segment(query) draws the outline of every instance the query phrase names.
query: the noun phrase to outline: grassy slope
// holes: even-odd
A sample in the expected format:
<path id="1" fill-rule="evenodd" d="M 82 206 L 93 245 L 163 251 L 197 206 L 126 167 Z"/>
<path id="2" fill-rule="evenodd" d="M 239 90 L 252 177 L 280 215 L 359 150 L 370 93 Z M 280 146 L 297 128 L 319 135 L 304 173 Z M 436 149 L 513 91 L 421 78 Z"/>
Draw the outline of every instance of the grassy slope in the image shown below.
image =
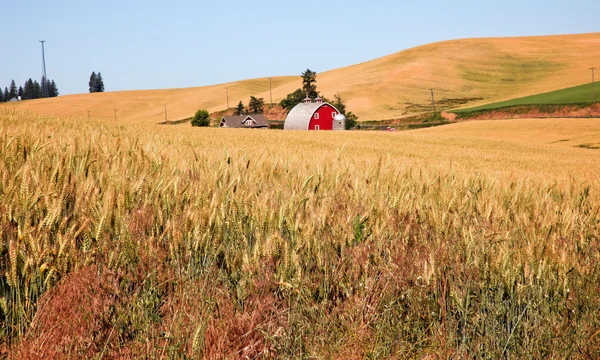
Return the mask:
<path id="1" fill-rule="evenodd" d="M 540 105 L 559 104 L 590 103 L 592 100 L 592 83 L 582 85 L 554 91 L 498 102 L 456 111 L 458 113 L 486 110 L 490 110 L 519 105 Z M 600 84 L 595 84 L 596 88 L 600 91 Z"/>
<path id="2" fill-rule="evenodd" d="M 600 33 L 535 37 L 468 39 L 448 41 L 417 47 L 361 64 L 320 73 L 318 77 L 319 90 L 328 98 L 339 92 L 347 101 L 348 107 L 363 120 L 395 118 L 428 109 L 430 96 L 429 89 L 435 88 L 437 100 L 452 99 L 479 99 L 473 105 L 505 100 L 577 85 L 589 81 L 589 59 L 600 57 Z M 226 108 L 225 87 L 229 88 L 229 102 L 232 107 L 240 100 L 247 102 L 251 94 L 269 100 L 269 79 L 253 79 L 226 84 L 195 88 L 135 91 L 76 95 L 4 105 L 43 113 L 65 116 L 87 116 L 88 109 L 97 118 L 114 118 L 113 109 L 117 108 L 119 118 L 132 122 L 155 123 L 164 120 L 164 104 L 168 104 L 169 119 L 189 118 L 198 108 L 205 108 L 212 112 Z M 276 102 L 301 85 L 299 76 L 273 78 L 273 97 Z M 451 100 L 447 106 L 457 106 Z"/>

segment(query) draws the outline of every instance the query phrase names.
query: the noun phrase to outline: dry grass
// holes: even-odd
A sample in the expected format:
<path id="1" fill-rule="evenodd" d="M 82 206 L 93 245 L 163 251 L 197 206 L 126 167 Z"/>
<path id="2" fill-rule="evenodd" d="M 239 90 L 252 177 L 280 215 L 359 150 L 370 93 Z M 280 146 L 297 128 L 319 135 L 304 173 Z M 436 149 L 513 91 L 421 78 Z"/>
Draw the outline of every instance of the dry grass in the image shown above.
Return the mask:
<path id="1" fill-rule="evenodd" d="M 600 354 L 600 267 L 600 193 L 598 188 L 599 150 L 578 148 L 561 139 L 562 134 L 578 141 L 600 132 L 599 121 L 558 119 L 511 122 L 482 122 L 402 133 L 249 131 L 117 124 L 73 118 L 56 118 L 0 111 L 0 303 L 0 340 L 11 357 L 140 357 L 271 358 L 428 357 L 597 358 Z M 75 316 L 80 320 L 65 324 L 60 318 Z"/>
<path id="2" fill-rule="evenodd" d="M 600 57 L 600 32 L 594 34 L 509 38 L 465 39 L 431 44 L 411 49 L 361 64 L 321 73 L 318 77 L 318 87 L 329 99 L 339 92 L 347 101 L 349 109 L 363 120 L 398 118 L 408 113 L 429 110 L 430 98 L 429 89 L 436 89 L 437 100 L 448 100 L 446 106 L 455 106 L 466 99 L 483 99 L 467 105 L 472 106 L 545 92 L 590 82 L 590 60 Z M 54 99 L 45 99 L 5 105 L 44 114 L 86 117 L 88 109 L 96 119 L 114 119 L 113 109 L 118 108 L 118 118 L 131 123 L 156 123 L 164 120 L 164 104 L 168 104 L 169 118 L 173 120 L 191 117 L 197 109 L 204 108 L 214 112 L 226 108 L 225 87 L 229 88 L 230 106 L 234 107 L 242 99 L 246 104 L 251 94 L 269 100 L 269 79 L 254 79 L 221 85 L 183 89 L 135 91 L 64 96 Z M 277 102 L 302 85 L 299 76 L 273 78 L 273 98 Z"/>

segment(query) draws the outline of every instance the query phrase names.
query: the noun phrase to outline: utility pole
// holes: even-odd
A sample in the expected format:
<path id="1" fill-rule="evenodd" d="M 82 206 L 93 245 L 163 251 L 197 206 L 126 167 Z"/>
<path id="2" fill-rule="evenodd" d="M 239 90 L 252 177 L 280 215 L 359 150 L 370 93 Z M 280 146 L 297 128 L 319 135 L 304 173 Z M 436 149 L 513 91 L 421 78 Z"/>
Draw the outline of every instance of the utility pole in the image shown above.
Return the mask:
<path id="1" fill-rule="evenodd" d="M 228 87 L 226 87 L 226 93 L 227 105 L 227 109 L 229 109 L 229 105 L 228 92 Z"/>
<path id="2" fill-rule="evenodd" d="M 165 123 L 168 124 L 167 113 L 167 106 L 165 103 L 164 107 L 165 111 L 164 109 L 165 117 Z"/>
<path id="3" fill-rule="evenodd" d="M 435 102 L 434 97 L 434 93 L 433 89 L 431 89 L 431 92 L 432 102 L 434 115 L 436 113 Z"/>
<path id="4" fill-rule="evenodd" d="M 272 79 L 270 76 L 269 80 L 270 86 L 270 100 L 271 108 L 273 104 L 272 95 Z"/>
<path id="5" fill-rule="evenodd" d="M 114 116 L 116 122 L 117 119 L 117 109 L 114 109 Z"/>
<path id="6" fill-rule="evenodd" d="M 48 97 L 48 86 L 47 81 L 48 81 L 46 72 L 45 55 L 45 50 L 44 46 L 45 40 L 42 40 L 38 42 L 40 42 L 42 46 L 42 82 L 41 86 L 42 94 L 42 98 L 44 98 Z"/>
<path id="7" fill-rule="evenodd" d="M 88 116 L 88 121 L 90 118 L 90 111 L 88 110 L 87 112 Z"/>
<path id="8" fill-rule="evenodd" d="M 596 68 L 594 67 L 590 68 L 590 69 L 592 72 L 592 87 L 593 103 L 597 102 L 596 101 L 595 92 L 595 81 L 594 72 Z"/>

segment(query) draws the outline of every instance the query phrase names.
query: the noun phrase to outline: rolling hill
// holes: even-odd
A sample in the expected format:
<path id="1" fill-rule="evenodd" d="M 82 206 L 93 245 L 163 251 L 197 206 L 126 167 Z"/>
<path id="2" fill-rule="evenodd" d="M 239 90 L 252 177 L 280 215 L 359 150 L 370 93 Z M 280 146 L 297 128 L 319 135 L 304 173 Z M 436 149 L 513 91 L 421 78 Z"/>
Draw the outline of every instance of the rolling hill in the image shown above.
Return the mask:
<path id="1" fill-rule="evenodd" d="M 364 63 L 320 73 L 317 78 L 319 90 L 328 98 L 338 93 L 346 100 L 349 110 L 357 114 L 361 120 L 397 118 L 430 109 L 430 89 L 435 89 L 437 99 L 442 107 L 471 107 L 570 87 L 590 82 L 589 66 L 597 65 L 592 60 L 600 58 L 600 33 L 529 37 L 465 39 L 439 42 L 410 49 Z M 229 103 L 232 108 L 242 99 L 246 104 L 251 94 L 269 100 L 269 80 L 264 78 L 203 87 L 176 89 L 127 91 L 63 96 L 56 98 L 25 101 L 1 106 L 53 115 L 86 117 L 89 110 L 92 117 L 112 119 L 116 108 L 118 119 L 130 122 L 156 123 L 164 120 L 164 104 L 168 105 L 168 117 L 173 120 L 189 117 L 199 108 L 205 108 L 212 112 L 226 109 L 225 87 L 229 92 Z M 273 77 L 273 98 L 276 103 L 301 85 L 300 76 Z"/>

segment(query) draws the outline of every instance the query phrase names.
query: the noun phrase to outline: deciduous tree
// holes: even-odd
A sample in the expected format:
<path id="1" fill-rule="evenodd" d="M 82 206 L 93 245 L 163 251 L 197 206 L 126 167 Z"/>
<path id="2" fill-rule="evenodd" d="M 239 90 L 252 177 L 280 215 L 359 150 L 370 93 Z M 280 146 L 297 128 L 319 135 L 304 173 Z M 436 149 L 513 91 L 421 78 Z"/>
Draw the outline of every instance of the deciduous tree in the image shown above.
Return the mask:
<path id="1" fill-rule="evenodd" d="M 210 124 L 210 119 L 209 114 L 207 110 L 199 109 L 194 116 L 191 121 L 192 126 L 199 127 L 208 127 Z"/>
<path id="2" fill-rule="evenodd" d="M 257 98 L 253 96 L 250 97 L 249 106 L 250 110 L 255 114 L 262 114 L 264 111 L 264 99 L 262 98 Z"/>

